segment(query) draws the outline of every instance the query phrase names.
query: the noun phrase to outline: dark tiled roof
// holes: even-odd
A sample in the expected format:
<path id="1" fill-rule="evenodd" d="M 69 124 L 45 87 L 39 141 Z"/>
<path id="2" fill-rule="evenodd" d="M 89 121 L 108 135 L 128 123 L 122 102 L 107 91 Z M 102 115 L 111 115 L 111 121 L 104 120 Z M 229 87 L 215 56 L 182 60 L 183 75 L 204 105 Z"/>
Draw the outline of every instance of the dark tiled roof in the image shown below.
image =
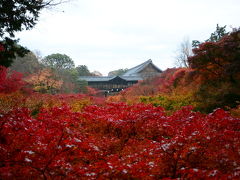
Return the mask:
<path id="1" fill-rule="evenodd" d="M 142 80 L 144 79 L 140 76 L 118 76 L 121 77 L 121 78 L 126 80 L 129 81 L 135 81 Z"/>
<path id="2" fill-rule="evenodd" d="M 151 59 L 149 59 L 149 60 L 137 66 L 130 69 L 121 76 L 139 76 L 138 73 L 150 64 L 151 64 L 160 72 L 162 72 L 162 70 L 161 70 L 156 66 L 153 64 Z"/>
<path id="3" fill-rule="evenodd" d="M 80 75 L 79 80 L 83 80 L 95 82 L 102 81 L 108 81 L 114 78 L 115 76 L 110 77 L 112 76 L 81 76 Z"/>
<path id="4" fill-rule="evenodd" d="M 134 81 L 143 80 L 143 79 L 139 73 L 146 67 L 150 64 L 160 73 L 163 71 L 158 68 L 158 67 L 153 64 L 151 59 L 149 59 L 149 60 L 137 66 L 130 69 L 126 72 L 120 76 L 119 77 L 127 81 Z M 79 80 L 85 80 L 89 82 L 100 82 L 109 81 L 117 77 L 118 76 L 81 76 L 80 75 Z"/>
<path id="5" fill-rule="evenodd" d="M 83 76 L 79 77 L 79 80 L 84 80 L 90 82 L 100 82 L 109 81 L 117 77 L 117 76 L 109 76 L 111 77 L 107 76 Z M 128 81 L 134 81 L 143 80 L 143 78 L 139 76 L 119 76 L 122 79 Z"/>

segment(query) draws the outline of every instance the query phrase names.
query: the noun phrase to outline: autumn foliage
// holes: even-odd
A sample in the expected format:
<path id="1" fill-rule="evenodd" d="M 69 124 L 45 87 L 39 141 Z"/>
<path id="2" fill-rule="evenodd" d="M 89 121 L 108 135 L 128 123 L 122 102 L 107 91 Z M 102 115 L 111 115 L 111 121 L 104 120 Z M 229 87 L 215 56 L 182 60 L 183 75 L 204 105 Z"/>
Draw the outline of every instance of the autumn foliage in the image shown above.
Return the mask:
<path id="1" fill-rule="evenodd" d="M 195 71 L 189 68 L 172 68 L 165 71 L 160 75 L 154 78 L 139 83 L 123 91 L 117 95 L 112 97 L 108 97 L 108 102 L 125 102 L 129 104 L 141 103 L 150 104 L 156 106 L 160 106 L 169 112 L 172 113 L 178 110 L 187 105 L 192 105 L 195 109 L 198 105 L 194 98 L 194 92 L 200 87 L 201 77 Z"/>
<path id="2" fill-rule="evenodd" d="M 0 93 L 9 93 L 14 92 L 21 89 L 25 84 L 22 78 L 23 77 L 21 73 L 13 71 L 12 72 L 7 68 L 3 66 L 0 66 Z"/>
<path id="3" fill-rule="evenodd" d="M 34 93 L 26 95 L 20 91 L 11 93 L 0 94 L 0 179 L 180 179 L 240 179 L 240 159 L 239 155 L 240 139 L 240 119 L 232 117 L 229 113 L 219 109 L 207 115 L 192 111 L 192 106 L 187 106 L 171 115 L 167 115 L 166 111 L 161 107 L 155 107 L 149 104 L 140 104 L 128 105 L 124 103 L 105 103 L 103 99 L 80 94 L 70 95 L 55 95 Z"/>
<path id="4" fill-rule="evenodd" d="M 125 104 L 108 104 L 104 106 L 86 106 L 82 112 L 73 112 L 66 106 L 48 109 L 42 108 L 39 114 L 35 117 L 31 116 L 31 112 L 25 108 L 14 109 L 6 113 L 1 113 L 0 162 L 1 162 L 0 175 L 1 179 L 161 179 L 165 178 L 204 179 L 208 178 L 219 179 L 236 179 L 240 177 L 240 159 L 239 155 L 240 139 L 240 119 L 232 117 L 227 113 L 219 109 L 209 115 L 193 112 L 189 106 L 167 117 L 162 108 L 139 104 L 130 106 Z"/>
<path id="5" fill-rule="evenodd" d="M 146 179 L 150 180 L 163 179 L 240 179 L 240 108 L 238 99 L 239 91 L 239 72 L 237 68 L 239 64 L 238 34 L 234 32 L 216 42 L 206 42 L 194 50 L 195 55 L 189 61 L 192 68 L 174 68 L 164 71 L 159 77 L 141 82 L 123 91 L 117 95 L 106 98 L 96 97 L 97 91 L 91 88 L 87 89 L 89 94 L 56 94 L 61 87 L 62 82 L 55 78 L 49 69 L 44 69 L 29 76 L 23 80 L 21 74 L 10 70 L 4 67 L 0 67 L 0 179 L 122 179 Z M 27 93 L 25 89 L 26 81 L 31 84 L 36 92 Z M 216 107 L 221 107 L 230 111 L 228 112 Z M 218 69 L 219 63 L 225 68 Z"/>
<path id="6" fill-rule="evenodd" d="M 60 80 L 58 78 L 51 70 L 46 68 L 46 69 L 39 70 L 37 73 L 31 75 L 24 80 L 26 81 L 33 86 L 33 89 L 38 92 L 47 93 L 56 93 L 61 87 L 63 82 Z"/>
<path id="7" fill-rule="evenodd" d="M 239 59 L 240 51 L 239 47 L 240 43 L 240 30 L 236 29 L 228 35 L 227 35 L 223 37 L 218 41 L 214 42 L 207 42 L 200 44 L 198 48 L 193 49 L 194 56 L 190 57 L 188 61 L 189 61 L 190 67 L 199 71 L 203 74 L 205 78 L 211 79 L 215 79 L 219 78 L 226 79 L 230 81 L 238 81 L 239 79 L 239 70 L 240 66 Z"/>
<path id="8" fill-rule="evenodd" d="M 195 48 L 193 50 L 193 55 L 187 59 L 191 68 L 173 68 L 165 70 L 161 75 L 152 79 L 141 82 L 123 91 L 116 96 L 107 98 L 109 102 L 124 102 L 131 104 L 142 102 L 145 103 L 163 107 L 170 113 L 180 109 L 185 105 L 189 105 L 193 106 L 195 111 L 199 111 L 205 113 L 209 113 L 217 108 L 221 108 L 227 110 L 240 117 L 239 109 L 240 95 L 240 65 L 239 61 L 240 53 L 240 29 L 235 29 L 232 33 L 228 33 L 217 41 L 207 41 L 200 44 Z"/>

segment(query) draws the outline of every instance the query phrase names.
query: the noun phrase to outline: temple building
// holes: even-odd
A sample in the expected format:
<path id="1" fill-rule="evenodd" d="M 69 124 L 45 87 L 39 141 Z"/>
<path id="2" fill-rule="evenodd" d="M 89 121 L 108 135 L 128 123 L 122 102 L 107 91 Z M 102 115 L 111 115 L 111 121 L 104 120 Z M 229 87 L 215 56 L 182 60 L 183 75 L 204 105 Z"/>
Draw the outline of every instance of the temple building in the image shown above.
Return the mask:
<path id="1" fill-rule="evenodd" d="M 88 86 L 107 92 L 118 92 L 132 85 L 137 83 L 138 81 L 146 79 L 151 78 L 158 75 L 162 72 L 156 65 L 155 66 L 150 58 L 149 60 L 141 64 L 130 69 L 126 72 L 123 74 L 119 76 L 81 76 L 80 75 L 79 80 L 83 80 L 87 81 L 88 85 Z"/>

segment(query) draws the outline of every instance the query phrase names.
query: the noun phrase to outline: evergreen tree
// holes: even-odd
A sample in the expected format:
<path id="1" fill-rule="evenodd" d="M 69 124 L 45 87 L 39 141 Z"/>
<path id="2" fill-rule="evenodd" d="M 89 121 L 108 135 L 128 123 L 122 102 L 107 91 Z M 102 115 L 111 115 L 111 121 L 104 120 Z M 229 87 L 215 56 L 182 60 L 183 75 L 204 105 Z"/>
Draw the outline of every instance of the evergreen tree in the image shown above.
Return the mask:
<path id="1" fill-rule="evenodd" d="M 33 28 L 36 24 L 38 20 L 40 12 L 43 8 L 61 3 L 61 0 L 56 1 L 52 0 L 1 0 L 0 3 L 0 65 L 7 67 L 9 67 L 13 61 L 13 60 L 17 55 L 22 57 L 29 52 L 27 49 L 17 45 L 18 41 L 15 37 L 15 33 L 24 30 L 29 30 Z"/>

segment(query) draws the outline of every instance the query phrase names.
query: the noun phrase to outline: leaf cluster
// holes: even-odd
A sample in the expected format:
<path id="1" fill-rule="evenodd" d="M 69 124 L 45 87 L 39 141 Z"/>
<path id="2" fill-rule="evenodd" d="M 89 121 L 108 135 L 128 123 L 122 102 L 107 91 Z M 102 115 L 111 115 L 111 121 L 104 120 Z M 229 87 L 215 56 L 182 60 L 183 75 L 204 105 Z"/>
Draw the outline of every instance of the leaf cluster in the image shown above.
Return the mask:
<path id="1" fill-rule="evenodd" d="M 85 106 L 80 113 L 73 112 L 66 106 L 48 108 L 41 108 L 37 116 L 31 116 L 31 110 L 24 108 L 14 108 L 6 113 L 1 112 L 0 121 L 0 175 L 1 179 L 96 179 L 190 179 L 194 178 L 201 179 L 239 179 L 239 164 L 240 120 L 232 117 L 221 109 L 217 109 L 213 113 L 206 115 L 191 111 L 192 107 L 186 107 L 167 117 L 163 108 L 140 104 L 128 105 L 121 103 L 111 103 L 104 106 Z"/>

